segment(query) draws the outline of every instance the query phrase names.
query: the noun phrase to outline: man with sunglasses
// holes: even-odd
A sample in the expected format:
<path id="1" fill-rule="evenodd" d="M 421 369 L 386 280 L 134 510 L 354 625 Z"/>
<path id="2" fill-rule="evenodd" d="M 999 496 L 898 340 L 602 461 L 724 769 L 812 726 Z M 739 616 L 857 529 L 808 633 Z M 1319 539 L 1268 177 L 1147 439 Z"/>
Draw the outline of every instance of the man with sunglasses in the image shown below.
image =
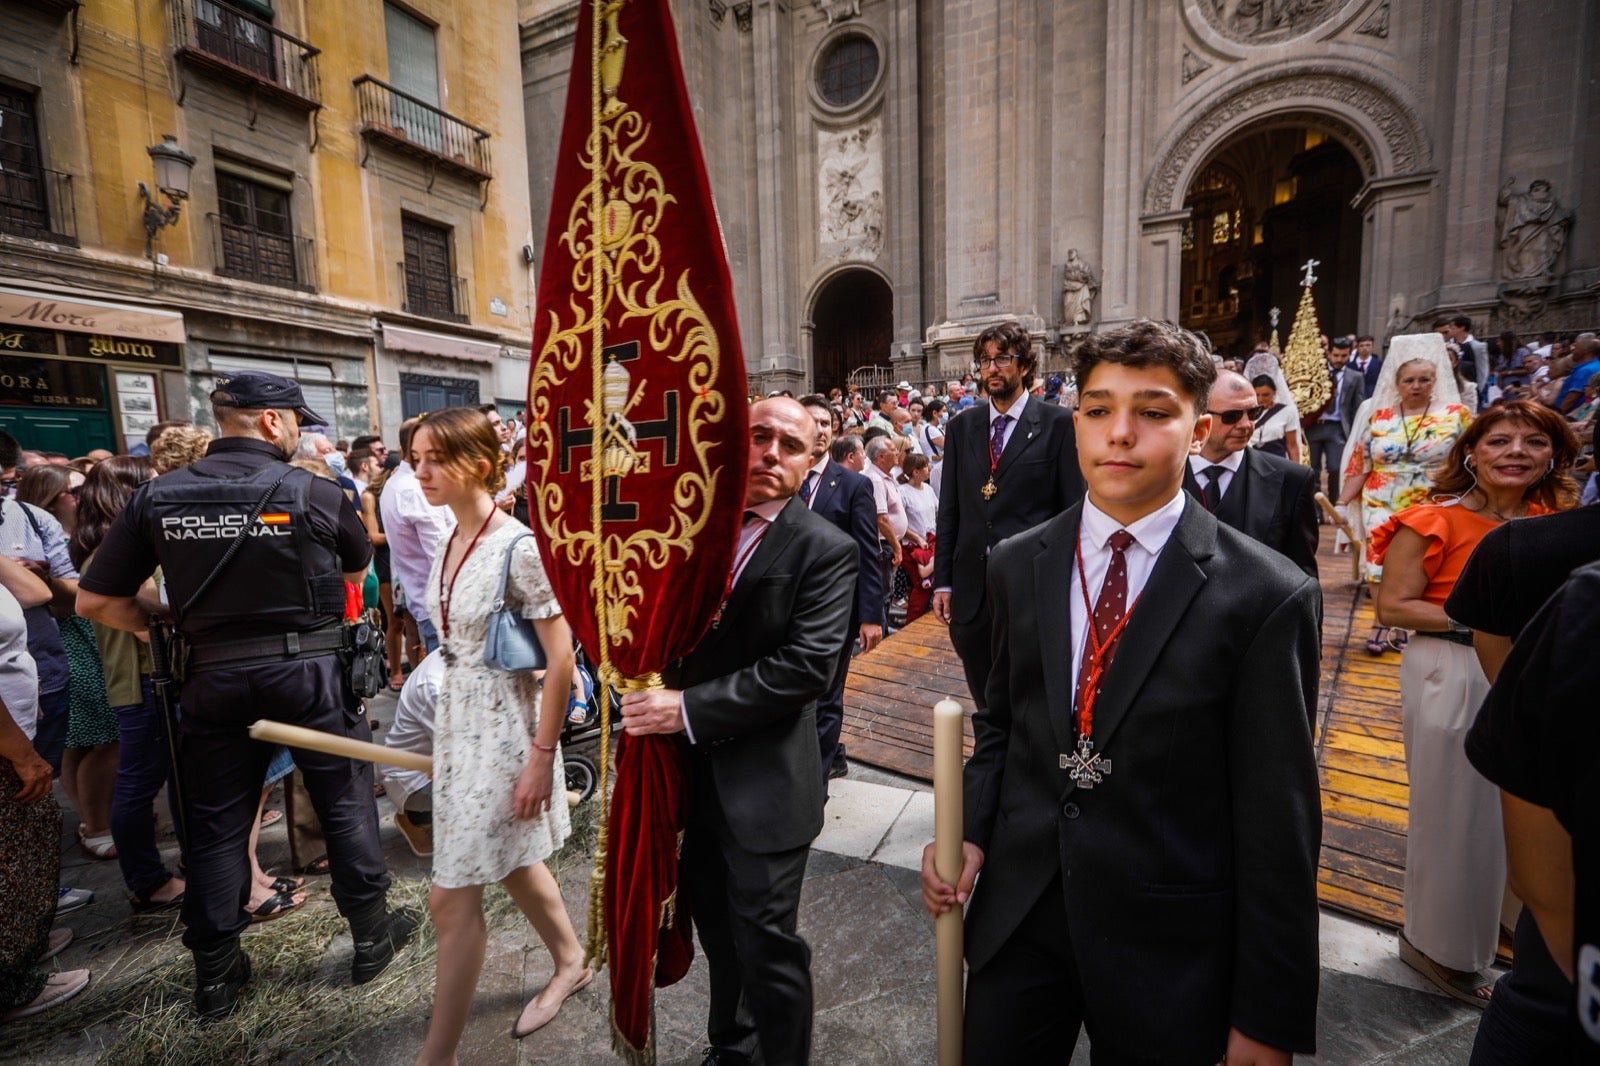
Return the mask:
<path id="1" fill-rule="evenodd" d="M 1230 371 L 1220 371 L 1210 397 L 1211 430 L 1197 454 L 1191 454 L 1184 480 L 1185 489 L 1221 521 L 1287 557 L 1311 577 L 1317 577 L 1318 513 L 1314 470 L 1248 446 L 1257 422 L 1264 414 L 1249 379 Z"/>
<path id="2" fill-rule="evenodd" d="M 975 706 L 986 707 L 985 688 L 992 661 L 990 616 L 986 588 L 988 554 L 999 541 L 1054 517 L 1082 498 L 1085 492 L 1070 409 L 1029 398 L 1027 387 L 1037 369 L 1028 332 L 1010 321 L 985 329 L 974 342 L 974 358 L 988 399 L 951 418 L 946 429 L 935 542 L 933 614 L 949 626 L 952 645 L 960 656 Z"/>

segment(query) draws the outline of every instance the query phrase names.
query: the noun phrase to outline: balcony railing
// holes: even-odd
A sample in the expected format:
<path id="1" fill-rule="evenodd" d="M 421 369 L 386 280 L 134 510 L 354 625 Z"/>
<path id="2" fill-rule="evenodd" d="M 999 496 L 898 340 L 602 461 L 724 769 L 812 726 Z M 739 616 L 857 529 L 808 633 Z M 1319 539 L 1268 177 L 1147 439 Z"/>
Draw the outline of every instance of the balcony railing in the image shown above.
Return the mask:
<path id="1" fill-rule="evenodd" d="M 304 110 L 314 110 L 321 107 L 317 56 L 320 50 L 262 20 L 214 0 L 174 0 L 171 6 L 177 57 L 184 62 L 255 91 L 263 92 L 285 103 Z"/>
<path id="2" fill-rule="evenodd" d="M 465 309 L 467 305 L 465 279 L 459 276 L 443 277 L 425 275 L 416 267 L 402 261 L 396 264 L 401 281 L 404 298 L 402 305 L 402 312 L 463 324 L 470 321 Z"/>
<path id="3" fill-rule="evenodd" d="M 13 165 L 0 165 L 0 233 L 73 245 L 77 244 L 76 220 L 71 174 L 41 168 L 17 168 Z"/>
<path id="4" fill-rule="evenodd" d="M 473 181 L 483 181 L 491 178 L 489 133 L 368 75 L 363 75 L 353 81 L 358 95 L 362 134 L 382 142 L 397 150 L 425 160 Z"/>
<path id="5" fill-rule="evenodd" d="M 315 291 L 316 271 L 314 241 L 306 236 L 274 234 L 228 221 L 213 212 L 207 216 L 211 226 L 216 270 L 218 275 L 306 291 Z"/>

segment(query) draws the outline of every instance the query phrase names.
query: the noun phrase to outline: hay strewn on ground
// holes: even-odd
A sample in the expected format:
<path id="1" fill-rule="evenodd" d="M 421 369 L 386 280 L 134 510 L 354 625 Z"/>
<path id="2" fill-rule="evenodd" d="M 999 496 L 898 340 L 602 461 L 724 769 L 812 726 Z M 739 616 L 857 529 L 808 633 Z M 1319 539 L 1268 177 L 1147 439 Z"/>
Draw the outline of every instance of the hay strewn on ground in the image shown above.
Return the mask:
<path id="1" fill-rule="evenodd" d="M 248 930 L 241 940 L 252 964 L 252 977 L 236 1015 L 201 1027 L 192 1011 L 193 965 L 178 941 L 176 925 L 152 932 L 149 921 L 133 918 L 112 936 L 147 941 L 105 972 L 96 969 L 90 989 L 68 1004 L 29 1021 L 6 1026 L 0 1037 L 0 1061 L 30 1061 L 47 1048 L 89 1045 L 85 1050 L 107 1066 L 210 1066 L 217 1064 L 292 1063 L 358 1058 L 352 1052 L 359 1039 L 398 1015 L 427 1012 L 432 992 L 435 943 L 432 923 L 424 920 L 411 944 L 379 978 L 359 988 L 349 984 L 350 944 L 347 927 L 324 890 L 295 914 Z M 552 871 L 589 861 L 594 843 L 597 806 L 590 802 L 573 811 L 574 832 L 565 849 L 550 861 Z M 495 885 L 485 895 L 486 920 L 491 931 L 524 921 L 507 894 Z M 390 891 L 391 906 L 413 907 L 426 916 L 429 880 L 396 878 Z M 574 910 L 573 922 L 581 928 L 585 915 Z"/>

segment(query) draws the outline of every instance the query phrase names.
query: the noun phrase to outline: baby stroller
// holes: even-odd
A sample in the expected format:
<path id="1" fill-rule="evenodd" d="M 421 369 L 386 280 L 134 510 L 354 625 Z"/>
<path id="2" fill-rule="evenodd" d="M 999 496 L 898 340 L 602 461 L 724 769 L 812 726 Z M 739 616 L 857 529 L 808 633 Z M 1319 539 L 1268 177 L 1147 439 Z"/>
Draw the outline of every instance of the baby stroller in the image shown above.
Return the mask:
<path id="1" fill-rule="evenodd" d="M 583 653 L 580 648 L 576 654 L 574 673 L 574 691 L 569 700 L 568 711 L 561 738 L 566 787 L 569 792 L 577 792 L 580 803 L 591 797 L 598 785 L 599 739 L 601 735 L 599 686 Z M 619 717 L 613 711 L 612 732 L 620 725 Z"/>

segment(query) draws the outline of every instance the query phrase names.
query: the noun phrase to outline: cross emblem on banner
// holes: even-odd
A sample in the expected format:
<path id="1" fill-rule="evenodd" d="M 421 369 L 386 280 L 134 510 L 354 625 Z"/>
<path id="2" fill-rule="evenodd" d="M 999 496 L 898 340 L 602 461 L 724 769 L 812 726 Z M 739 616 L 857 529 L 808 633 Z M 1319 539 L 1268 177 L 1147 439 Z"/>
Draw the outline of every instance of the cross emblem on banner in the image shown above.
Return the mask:
<path id="1" fill-rule="evenodd" d="M 639 504 L 621 499 L 621 479 L 631 473 L 649 473 L 652 455 L 639 446 L 647 440 L 662 441 L 664 462 L 669 467 L 678 465 L 679 399 L 677 389 L 662 393 L 663 417 L 651 420 L 630 420 L 626 416 L 643 395 L 643 383 L 630 394 L 631 379 L 624 364 L 639 360 L 641 348 L 636 340 L 605 347 L 601 352 L 606 365 L 602 375 L 602 394 L 593 401 L 600 403 L 603 417 L 599 449 L 594 448 L 594 431 L 587 425 L 574 425 L 572 408 L 564 406 L 558 410 L 559 472 L 570 473 L 573 452 L 584 447 L 597 454 L 582 461 L 581 474 L 584 478 L 603 477 L 605 481 L 601 520 L 629 522 L 638 520 Z"/>

